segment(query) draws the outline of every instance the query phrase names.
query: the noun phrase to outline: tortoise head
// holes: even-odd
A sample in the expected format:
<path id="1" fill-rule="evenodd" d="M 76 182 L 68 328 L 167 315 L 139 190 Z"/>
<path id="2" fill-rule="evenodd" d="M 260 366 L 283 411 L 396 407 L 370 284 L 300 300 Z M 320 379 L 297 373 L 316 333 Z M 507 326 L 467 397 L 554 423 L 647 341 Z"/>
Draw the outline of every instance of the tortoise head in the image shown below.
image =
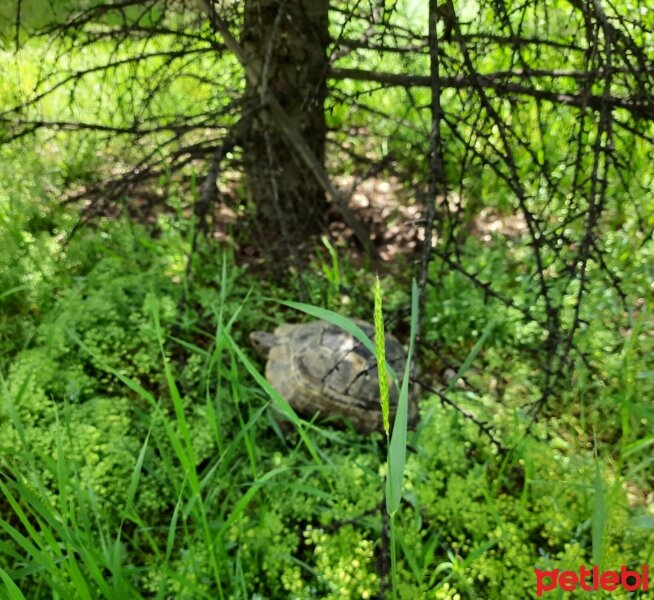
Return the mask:
<path id="1" fill-rule="evenodd" d="M 250 340 L 253 347 L 257 352 L 265 358 L 268 354 L 271 348 L 277 343 L 277 339 L 275 335 L 271 333 L 262 331 L 255 331 L 249 334 Z"/>

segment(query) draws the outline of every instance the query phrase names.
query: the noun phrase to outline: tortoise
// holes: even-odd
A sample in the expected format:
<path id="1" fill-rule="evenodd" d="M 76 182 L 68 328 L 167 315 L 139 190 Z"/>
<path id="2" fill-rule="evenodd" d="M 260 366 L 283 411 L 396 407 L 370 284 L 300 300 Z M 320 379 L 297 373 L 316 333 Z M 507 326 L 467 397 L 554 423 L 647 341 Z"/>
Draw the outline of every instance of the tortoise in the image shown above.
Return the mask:
<path id="1" fill-rule="evenodd" d="M 379 395 L 378 375 L 375 356 L 352 335 L 336 325 L 323 320 L 318 320 L 307 323 L 279 325 L 272 333 L 261 331 L 251 332 L 250 338 L 255 349 L 267 359 L 265 374 L 267 379 L 295 410 L 309 419 L 318 413 L 322 417 L 348 419 L 359 432 L 366 434 L 376 430 L 383 431 L 383 426 Z M 393 335 L 385 334 L 386 359 L 398 376 L 402 377 L 406 361 L 406 352 L 402 345 Z M 392 424 L 397 406 L 398 392 L 396 385 L 390 385 L 390 415 Z M 374 340 L 374 326 L 362 320 L 353 320 L 370 339 Z M 417 389 L 413 389 L 410 395 L 409 411 L 410 419 L 416 415 L 415 397 Z"/>

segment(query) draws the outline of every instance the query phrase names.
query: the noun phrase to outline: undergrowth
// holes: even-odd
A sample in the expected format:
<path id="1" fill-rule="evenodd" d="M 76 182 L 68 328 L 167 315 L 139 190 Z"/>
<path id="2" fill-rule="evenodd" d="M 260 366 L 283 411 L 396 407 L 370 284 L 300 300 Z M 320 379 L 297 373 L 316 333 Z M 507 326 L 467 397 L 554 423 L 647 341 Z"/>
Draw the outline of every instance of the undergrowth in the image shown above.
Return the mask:
<path id="1" fill-rule="evenodd" d="M 247 598 L 378 598 L 387 561 L 384 491 L 387 474 L 386 437 L 300 422 L 292 433 L 282 434 L 272 407 L 278 401 L 260 378 L 263 368 L 247 343 L 247 333 L 304 316 L 272 299 L 297 300 L 300 288 L 281 287 L 237 266 L 231 252 L 200 241 L 187 278 L 188 214 L 181 209 L 157 216 L 155 237 L 143 226 L 105 217 L 68 238 L 78 215 L 58 205 L 65 185 L 91 179 L 99 158 L 93 140 L 66 145 L 58 135 L 0 151 L 0 596 L 10 598 Z M 408 438 L 402 501 L 396 515 L 396 590 L 399 598 L 475 599 L 535 597 L 534 567 L 574 569 L 582 564 L 613 568 L 651 564 L 654 544 L 653 481 L 651 302 L 642 283 L 651 280 L 652 251 L 638 240 L 608 232 L 607 259 L 629 295 L 641 301 L 630 313 L 591 271 L 587 322 L 578 339 L 601 373 L 601 384 L 580 369 L 568 388 L 558 390 L 542 420 L 525 436 L 530 416 L 523 408 L 539 397 L 535 380 L 543 366 L 533 357 L 543 341 L 543 331 L 477 291 L 472 283 L 454 272 L 444 276 L 426 297 L 423 340 L 433 349 L 421 354 L 421 374 L 437 379 L 451 366 L 467 365 L 447 394 L 461 407 L 492 424 L 509 452 L 501 453 L 471 421 L 426 391 L 422 394 L 420 428 Z M 342 248 L 325 241 L 303 277 L 309 303 L 372 321 L 374 273 L 352 266 Z M 502 294 L 524 300 L 531 284 L 518 249 L 471 237 L 465 250 L 479 275 L 503 282 Z M 382 285 L 388 328 L 408 335 L 409 282 L 385 277 Z M 19 93 L 21 82 L 5 77 L 0 90 L 6 103 Z M 34 64 L 23 73 L 28 80 L 37 69 Z M 345 118 L 336 106 L 329 118 Z M 183 206 L 177 197 L 166 205 Z M 479 186 L 493 187 L 479 176 Z"/>
<path id="2" fill-rule="evenodd" d="M 145 231 L 105 222 L 98 231 L 72 239 L 65 252 L 67 278 L 41 282 L 56 291 L 37 311 L 28 345 L 5 358 L 0 415 L 1 520 L 0 567 L 17 586 L 13 598 L 85 597 L 374 598 L 380 591 L 379 563 L 385 466 L 382 436 L 310 427 L 304 432 L 317 454 L 313 457 L 296 432 L 278 437 L 268 397 L 253 381 L 224 334 L 249 355 L 245 334 L 261 322 L 262 311 L 272 310 L 271 319 L 282 319 L 282 309 L 252 292 L 255 282 L 223 256 L 195 278 L 187 300 L 195 317 L 179 326 L 176 317 L 182 263 L 148 243 Z M 549 427 L 539 426 L 536 438 L 524 438 L 522 415 L 509 407 L 494 416 L 512 453 L 503 458 L 473 424 L 432 397 L 422 401 L 423 429 L 409 441 L 402 508 L 397 515 L 399 597 L 521 598 L 534 595 L 533 567 L 589 565 L 599 542 L 604 566 L 639 565 L 651 562 L 652 540 L 646 505 L 646 449 L 632 447 L 630 454 L 597 457 L 577 445 L 569 427 L 546 442 Z M 600 542 L 592 535 L 598 494 L 604 501 Z M 170 229 L 161 245 L 170 249 L 179 233 Z M 453 392 L 462 405 L 470 401 L 471 391 Z M 271 287 L 265 294 L 279 296 L 282 292 Z M 630 360 L 637 360 L 637 349 L 630 348 Z M 13 307 L 32 314 L 33 306 Z"/>

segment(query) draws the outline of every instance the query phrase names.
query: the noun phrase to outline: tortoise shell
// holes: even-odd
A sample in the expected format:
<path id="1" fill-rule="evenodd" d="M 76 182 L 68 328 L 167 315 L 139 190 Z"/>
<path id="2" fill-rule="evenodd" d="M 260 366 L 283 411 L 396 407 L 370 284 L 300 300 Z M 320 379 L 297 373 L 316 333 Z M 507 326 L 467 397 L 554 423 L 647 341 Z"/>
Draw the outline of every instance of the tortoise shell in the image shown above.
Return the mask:
<path id="1" fill-rule="evenodd" d="M 266 378 L 297 412 L 310 419 L 318 413 L 322 417 L 347 418 L 359 432 L 368 433 L 383 428 L 379 394 L 379 382 L 375 356 L 349 333 L 337 326 L 322 320 L 301 324 L 282 324 L 272 334 L 264 332 L 253 332 L 251 339 L 260 352 L 267 353 Z M 402 376 L 406 362 L 406 353 L 404 348 L 394 336 L 385 334 L 386 359 L 398 376 Z M 397 385 L 389 385 L 391 424 L 394 417 L 398 396 Z M 374 328 L 370 323 L 355 320 L 368 337 L 374 341 Z"/>

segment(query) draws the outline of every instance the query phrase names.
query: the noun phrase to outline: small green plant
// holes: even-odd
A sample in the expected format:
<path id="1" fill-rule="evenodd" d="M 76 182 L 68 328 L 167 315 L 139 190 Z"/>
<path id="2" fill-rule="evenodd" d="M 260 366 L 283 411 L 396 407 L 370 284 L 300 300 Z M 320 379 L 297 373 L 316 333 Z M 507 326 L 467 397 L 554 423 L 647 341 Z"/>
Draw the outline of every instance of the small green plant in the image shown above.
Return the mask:
<path id="1" fill-rule="evenodd" d="M 411 329 L 408 355 L 400 389 L 392 434 L 389 438 L 389 394 L 386 367 L 384 329 L 381 285 L 377 277 L 374 289 L 374 318 L 376 345 L 376 354 L 379 376 L 380 398 L 387 441 L 387 446 L 386 509 L 390 518 L 391 574 L 393 590 L 393 597 L 397 596 L 399 584 L 397 568 L 397 545 L 396 514 L 399 509 L 402 497 L 406 454 L 410 376 L 414 342 L 417 330 L 418 314 L 418 290 L 414 279 L 412 286 Z"/>
<path id="2" fill-rule="evenodd" d="M 282 304 L 302 311 L 314 317 L 326 320 L 346 330 L 376 355 L 380 393 L 380 404 L 387 441 L 386 509 L 390 517 L 391 545 L 391 571 L 394 594 L 396 594 L 399 586 L 397 572 L 396 545 L 397 546 L 395 516 L 401 503 L 406 453 L 411 363 L 418 319 L 418 291 L 415 280 L 412 285 L 411 326 L 410 342 L 408 356 L 399 391 L 398 403 L 391 437 L 389 418 L 390 412 L 390 400 L 388 384 L 389 372 L 385 354 L 385 342 L 383 318 L 381 286 L 378 277 L 373 288 L 375 340 L 374 344 L 354 322 L 330 310 L 301 303 L 287 301 Z M 255 377 L 271 397 L 279 404 L 278 395 L 262 377 L 254 373 Z"/>
<path id="3" fill-rule="evenodd" d="M 321 266 L 328 283 L 326 306 L 333 306 L 336 301 L 340 300 L 342 280 L 338 254 L 336 249 L 326 236 L 322 236 L 321 241 L 327 251 L 331 261 L 331 265 L 321 260 Z"/>

